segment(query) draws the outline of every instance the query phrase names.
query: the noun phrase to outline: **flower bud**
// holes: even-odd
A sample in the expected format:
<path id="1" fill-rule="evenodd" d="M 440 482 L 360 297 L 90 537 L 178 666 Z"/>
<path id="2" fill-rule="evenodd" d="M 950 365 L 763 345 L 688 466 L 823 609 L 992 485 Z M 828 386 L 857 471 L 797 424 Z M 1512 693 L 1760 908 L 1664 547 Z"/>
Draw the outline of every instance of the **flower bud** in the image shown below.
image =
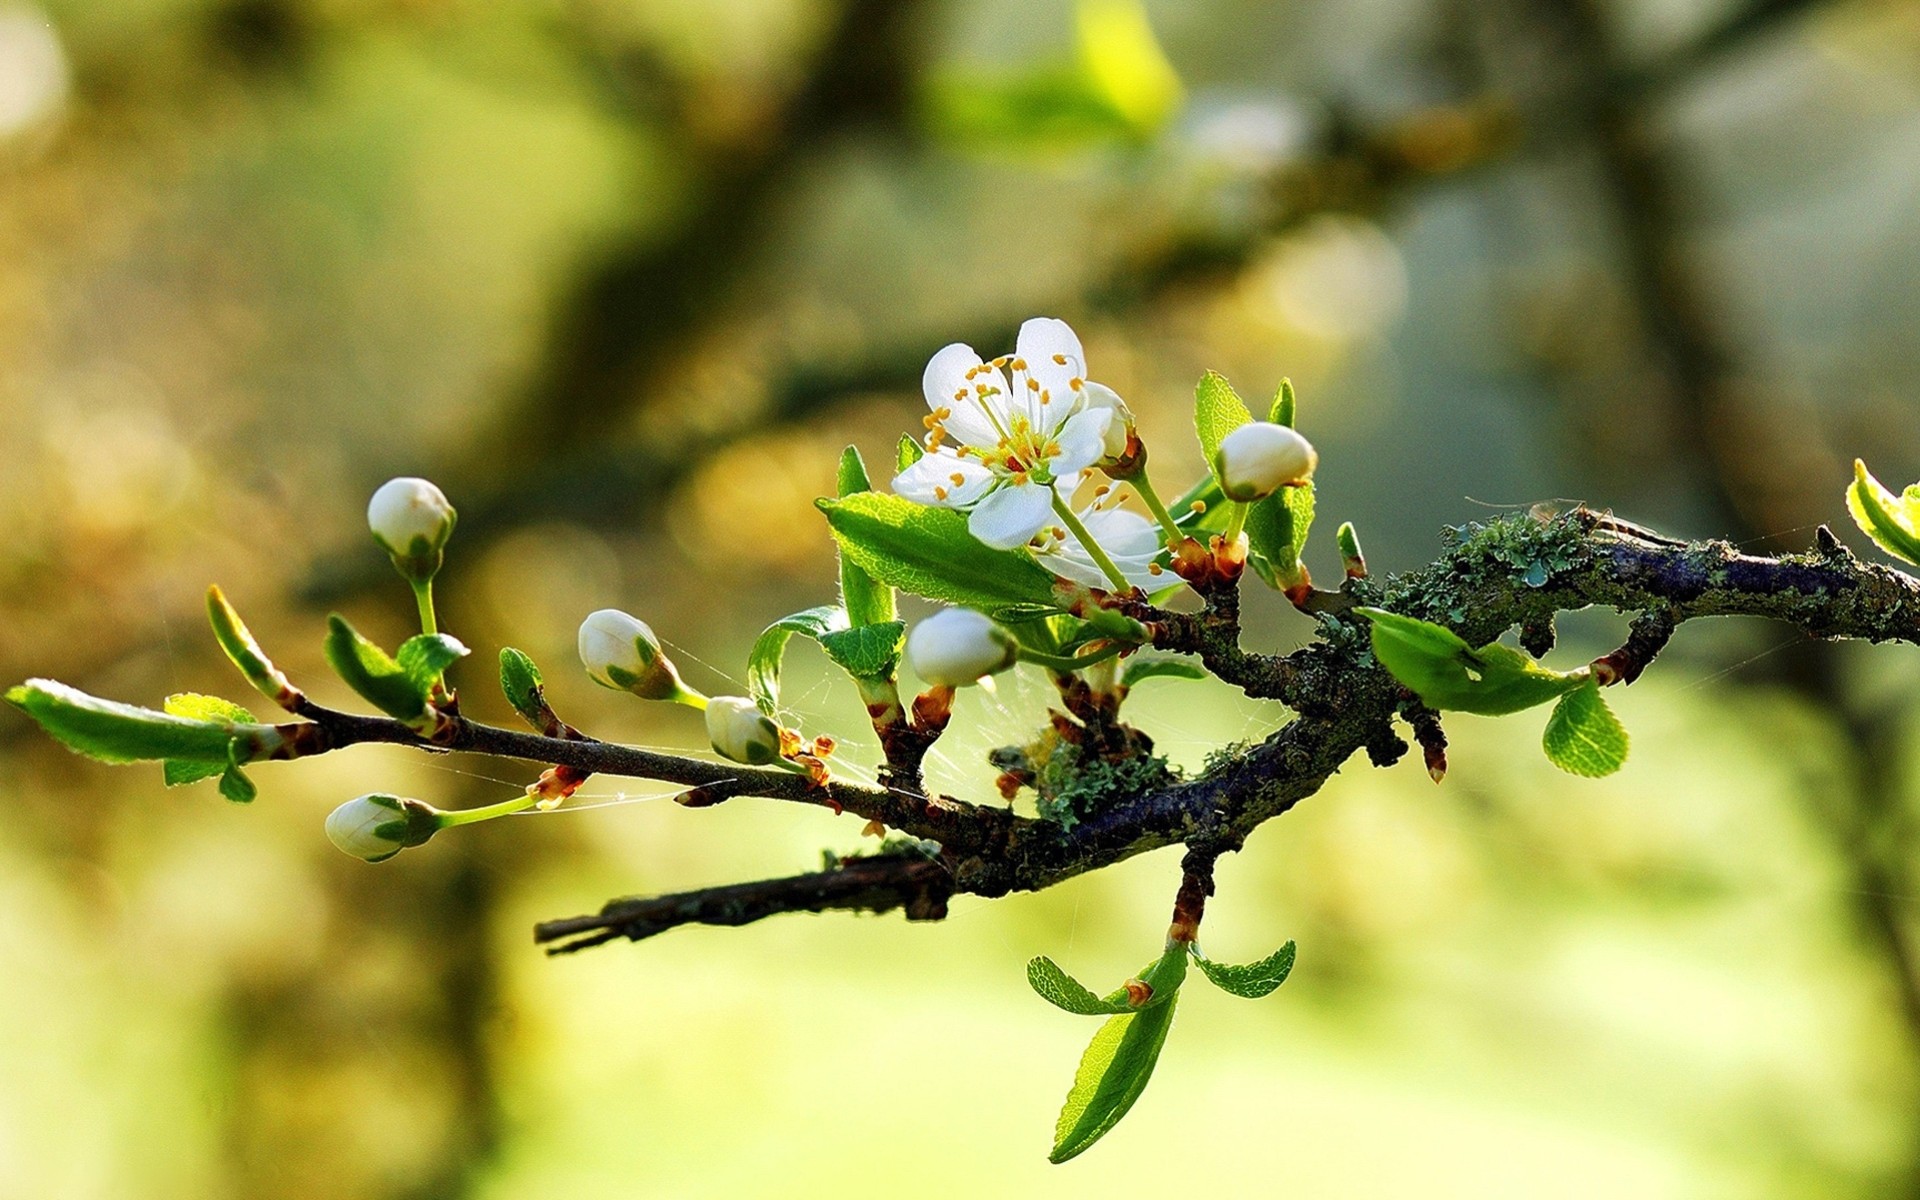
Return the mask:
<path id="1" fill-rule="evenodd" d="M 968 608 L 947 608 L 914 625 L 906 641 L 905 658 L 911 669 L 924 681 L 935 686 L 959 687 L 973 684 L 983 677 L 1009 668 L 1017 659 L 1017 643 L 1009 632 L 989 618 Z"/>
<path id="2" fill-rule="evenodd" d="M 424 844 L 440 827 L 440 813 L 431 806 L 417 800 L 385 794 L 367 794 L 342 804 L 329 815 L 325 823 L 326 836 L 342 852 L 369 863 L 381 862 L 407 848 Z"/>
<path id="3" fill-rule="evenodd" d="M 686 688 L 649 626 L 635 617 L 616 609 L 604 609 L 591 613 L 580 625 L 577 642 L 579 656 L 590 677 L 603 686 L 630 692 L 647 700 L 680 700 L 696 695 Z"/>
<path id="4" fill-rule="evenodd" d="M 1105 435 L 1104 455 L 1098 466 L 1112 465 L 1127 457 L 1130 444 L 1135 434 L 1135 419 L 1125 401 L 1114 391 L 1103 384 L 1087 381 L 1082 388 L 1083 403 L 1086 410 L 1108 410 L 1113 414 Z"/>
<path id="5" fill-rule="evenodd" d="M 765 765 L 780 758 L 780 727 L 762 712 L 752 700 L 742 697 L 721 696 L 710 699 L 705 710 L 706 727 L 713 749 L 723 757 L 751 765 Z"/>
<path id="6" fill-rule="evenodd" d="M 438 572 L 442 561 L 442 551 L 454 528 L 457 513 L 439 488 L 428 480 L 412 477 L 399 477 L 385 483 L 373 494 L 368 507 L 368 523 L 375 540 L 388 552 L 401 574 L 415 583 L 426 583 Z"/>
<path id="7" fill-rule="evenodd" d="M 1249 422 L 1233 430 L 1222 439 L 1215 460 L 1215 467 L 1223 492 L 1232 500 L 1244 502 L 1262 499 L 1282 487 L 1302 482 L 1310 478 L 1317 464 L 1317 455 L 1312 445 L 1299 433 L 1287 426 L 1265 422 Z"/>

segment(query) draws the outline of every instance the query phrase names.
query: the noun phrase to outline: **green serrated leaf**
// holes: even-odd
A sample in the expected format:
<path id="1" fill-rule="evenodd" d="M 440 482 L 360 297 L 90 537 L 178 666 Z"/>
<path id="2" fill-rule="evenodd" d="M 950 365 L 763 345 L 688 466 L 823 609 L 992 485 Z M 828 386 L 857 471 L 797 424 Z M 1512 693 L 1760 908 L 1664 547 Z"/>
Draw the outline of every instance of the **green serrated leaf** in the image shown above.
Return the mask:
<path id="1" fill-rule="evenodd" d="M 1300 559 L 1314 519 L 1315 497 L 1313 484 L 1309 482 L 1300 486 L 1282 488 L 1251 506 L 1245 528 L 1256 570 L 1269 585 L 1284 589 L 1301 579 Z"/>
<path id="2" fill-rule="evenodd" d="M 1235 966 L 1216 963 L 1201 957 L 1196 949 L 1194 953 L 1195 962 L 1210 981 L 1223 990 L 1244 998 L 1257 999 L 1272 993 L 1286 980 L 1294 964 L 1296 951 L 1295 942 L 1289 941 L 1271 956 L 1252 964 Z"/>
<path id="3" fill-rule="evenodd" d="M 845 555 L 880 582 L 929 598 L 989 611 L 1014 603 L 1048 603 L 1053 599 L 1054 577 L 1023 551 L 992 549 L 969 534 L 966 515 L 952 510 L 921 505 L 899 496 L 868 492 L 841 499 L 817 501 Z"/>
<path id="4" fill-rule="evenodd" d="M 876 580 L 842 552 L 839 559 L 842 604 L 846 609 L 850 624 L 857 627 L 892 622 L 897 616 L 897 604 L 894 590 Z M 872 491 L 872 485 L 863 460 L 856 447 L 850 445 L 843 451 L 838 470 L 837 486 L 839 498 Z"/>
<path id="5" fill-rule="evenodd" d="M 1204 461 L 1213 465 L 1221 442 L 1229 432 L 1253 420 L 1250 411 L 1225 378 L 1216 372 L 1207 371 L 1196 387 L 1194 422 Z"/>
<path id="6" fill-rule="evenodd" d="M 896 472 L 904 471 L 914 463 L 924 457 L 926 452 L 923 446 L 910 435 L 902 435 L 896 450 Z"/>
<path id="7" fill-rule="evenodd" d="M 499 654 L 500 687 L 508 702 L 521 717 L 537 731 L 546 732 L 548 709 L 543 697 L 544 681 L 538 667 L 526 653 L 511 647 L 504 647 Z"/>
<path id="8" fill-rule="evenodd" d="M 1272 423 L 1293 427 L 1296 421 L 1297 400 L 1293 386 L 1289 378 L 1283 378 L 1270 408 L 1268 420 Z"/>
<path id="9" fill-rule="evenodd" d="M 1164 993 L 1165 1000 L 1128 1013 L 1111 1017 L 1102 1025 L 1084 1055 L 1056 1125 L 1054 1146 L 1048 1158 L 1057 1164 L 1078 1156 L 1118 1124 L 1141 1095 L 1149 1081 L 1171 1025 L 1177 1002 L 1177 992 L 1186 969 L 1187 954 L 1184 946 L 1175 947 L 1141 974 L 1158 998 Z"/>
<path id="10" fill-rule="evenodd" d="M 893 677 L 904 646 L 906 624 L 897 620 L 883 623 L 858 626 L 822 635 L 817 639 L 830 660 L 854 678 L 864 680 L 879 680 Z"/>
<path id="11" fill-rule="evenodd" d="M 1589 677 L 1583 672 L 1565 673 L 1542 668 L 1524 653 L 1494 642 L 1476 649 L 1443 626 L 1374 608 L 1354 609 L 1372 622 L 1371 640 L 1375 657 L 1391 674 L 1432 709 L 1498 716 L 1520 711 L 1566 695 Z"/>
<path id="12" fill-rule="evenodd" d="M 225 762 L 217 761 L 169 759 L 163 761 L 163 780 L 166 787 L 178 787 L 221 775 L 229 769 Z"/>
<path id="13" fill-rule="evenodd" d="M 422 634 L 410 638 L 401 645 L 395 657 L 396 664 L 424 694 L 428 694 L 450 665 L 469 653 L 469 649 L 456 639 L 446 634 Z"/>
<path id="14" fill-rule="evenodd" d="M 428 690 L 383 650 L 363 637 L 340 614 L 329 616 L 329 631 L 323 648 L 331 666 L 354 691 L 381 710 L 403 721 L 415 721 L 425 712 Z"/>
<path id="15" fill-rule="evenodd" d="M 1626 731 L 1606 703 L 1596 682 L 1589 678 L 1585 684 L 1566 694 L 1554 708 L 1543 733 L 1543 748 L 1548 758 L 1563 771 L 1583 777 L 1598 778 L 1619 771 L 1628 754 L 1629 740 Z"/>
<path id="16" fill-rule="evenodd" d="M 1209 675 L 1202 665 L 1189 659 L 1170 657 L 1136 657 L 1128 660 L 1122 670 L 1121 686 L 1129 688 L 1146 679 L 1157 677 L 1189 679 L 1203 679 Z"/>
<path id="17" fill-rule="evenodd" d="M 226 763 L 234 730 L 232 724 L 197 720 L 95 697 L 53 680 L 32 679 L 7 691 L 4 699 L 18 707 L 55 738 L 77 752 L 103 762 L 122 763 L 146 760 L 174 760 Z"/>
<path id="18" fill-rule="evenodd" d="M 846 611 L 838 606 L 819 606 L 783 618 L 767 627 L 756 640 L 750 652 L 747 673 L 749 691 L 761 709 L 769 715 L 775 715 L 778 708 L 782 660 L 789 640 L 796 633 L 818 640 L 825 635 L 849 628 Z"/>
<path id="19" fill-rule="evenodd" d="M 1861 460 L 1855 460 L 1855 480 L 1846 491 L 1847 506 L 1856 523 L 1883 551 L 1910 564 L 1920 564 L 1920 483 L 1910 487 L 1897 497 L 1872 475 Z"/>
<path id="20" fill-rule="evenodd" d="M 1032 958 L 1027 967 L 1028 982 L 1035 992 L 1054 1006 L 1073 1014 L 1090 1016 L 1129 1013 L 1137 1011 L 1128 1001 L 1123 990 L 1110 997 L 1102 998 L 1074 979 L 1046 956 Z"/>

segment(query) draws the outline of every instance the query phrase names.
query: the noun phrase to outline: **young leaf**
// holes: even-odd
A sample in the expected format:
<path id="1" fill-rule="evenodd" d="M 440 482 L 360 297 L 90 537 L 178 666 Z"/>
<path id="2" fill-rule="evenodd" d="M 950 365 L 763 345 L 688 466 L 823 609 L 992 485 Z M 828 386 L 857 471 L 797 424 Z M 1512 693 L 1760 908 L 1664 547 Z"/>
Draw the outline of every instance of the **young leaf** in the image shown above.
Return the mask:
<path id="1" fill-rule="evenodd" d="M 756 640 L 750 652 L 747 673 L 749 691 L 764 712 L 772 716 L 778 709 L 781 666 L 788 640 L 796 633 L 818 640 L 827 634 L 848 628 L 847 613 L 837 606 L 819 606 L 786 617 L 768 626 Z"/>
<path id="2" fill-rule="evenodd" d="M 1296 421 L 1297 400 L 1293 386 L 1289 378 L 1283 378 L 1271 406 L 1268 420 L 1273 423 L 1293 427 Z"/>
<path id="3" fill-rule="evenodd" d="M 1284 587 L 1299 578 L 1298 564 L 1314 518 L 1314 486 L 1309 482 L 1300 486 L 1282 488 L 1251 506 L 1245 528 L 1256 569 L 1271 586 Z"/>
<path id="4" fill-rule="evenodd" d="M 1023 551 L 992 549 L 968 533 L 966 515 L 952 510 L 921 505 L 897 496 L 868 492 L 841 499 L 818 501 L 844 554 L 879 581 L 928 598 L 990 611 L 1010 603 L 1048 603 L 1053 599 L 1054 577 Z"/>
<path id="5" fill-rule="evenodd" d="M 1221 440 L 1229 433 L 1252 420 L 1250 411 L 1225 378 L 1216 372 L 1207 371 L 1197 385 L 1194 422 L 1204 461 L 1211 465 L 1217 456 Z"/>
<path id="6" fill-rule="evenodd" d="M 163 712 L 188 719 L 233 724 L 253 724 L 256 718 L 245 708 L 221 698 L 194 693 L 180 693 L 168 697 L 163 704 Z M 221 775 L 230 768 L 224 754 L 220 759 L 199 760 L 170 758 L 163 761 L 163 780 L 167 787 L 180 786 Z"/>
<path id="7" fill-rule="evenodd" d="M 218 586 L 209 586 L 207 597 L 209 620 L 218 641 L 223 650 L 256 690 L 278 703 L 290 698 L 296 691 L 287 677 L 267 658 L 248 628 Z"/>
<path id="8" fill-rule="evenodd" d="M 7 691 L 4 698 L 23 711 L 51 735 L 76 752 L 106 763 L 124 763 L 145 760 L 177 760 L 226 763 L 235 731 L 231 724 L 198 720 L 98 698 L 53 680 L 31 679 Z"/>
<path id="9" fill-rule="evenodd" d="M 444 634 L 423 635 L 413 636 L 401 645 L 395 657 L 396 664 L 424 695 L 430 693 L 434 684 L 439 681 L 447 667 L 470 652 L 458 639 Z"/>
<path id="10" fill-rule="evenodd" d="M 1606 703 L 1596 682 L 1589 677 L 1586 683 L 1564 696 L 1554 708 L 1543 733 L 1543 747 L 1549 759 L 1559 768 L 1572 774 L 1590 778 L 1604 777 L 1620 769 L 1628 754 L 1629 740 L 1625 730 Z"/>
<path id="11" fill-rule="evenodd" d="M 257 797 L 257 787 L 251 780 L 237 765 L 230 765 L 221 774 L 218 787 L 222 796 L 235 803 L 250 803 Z"/>
<path id="12" fill-rule="evenodd" d="M 896 449 L 896 472 L 904 471 L 910 466 L 924 457 L 926 451 L 913 437 L 903 434 Z"/>
<path id="13" fill-rule="evenodd" d="M 1374 608 L 1361 608 L 1354 610 L 1372 621 L 1371 640 L 1375 657 L 1397 679 L 1431 708 L 1498 716 L 1520 711 L 1553 700 L 1580 686 L 1587 677 L 1584 673 L 1562 673 L 1541 667 L 1524 653 L 1496 643 L 1475 649 L 1443 626 Z"/>
<path id="14" fill-rule="evenodd" d="M 1209 673 L 1199 664 L 1187 659 L 1171 657 L 1136 657 L 1127 661 L 1122 671 L 1120 683 L 1123 687 L 1130 688 L 1147 678 L 1162 677 L 1189 679 L 1204 679 Z"/>
<path id="15" fill-rule="evenodd" d="M 1116 1125 L 1133 1106 L 1149 1082 L 1172 1021 L 1177 1002 L 1177 991 L 1186 969 L 1186 947 L 1176 945 L 1141 976 L 1164 1001 L 1107 1019 L 1085 1052 L 1057 1123 L 1050 1161 L 1057 1164 L 1081 1154 Z"/>
<path id="16" fill-rule="evenodd" d="M 839 561 L 842 599 L 850 624 L 856 627 L 892 622 L 897 614 L 896 598 L 893 589 L 880 583 L 842 553 Z M 840 498 L 872 490 L 870 478 L 857 448 L 850 445 L 843 452 L 838 469 L 837 488 Z"/>
<path id="17" fill-rule="evenodd" d="M 1909 486 L 1902 495 L 1896 496 L 1883 486 L 1867 469 L 1863 461 L 1855 459 L 1855 479 L 1846 492 L 1847 506 L 1857 525 L 1888 553 L 1911 564 L 1920 564 L 1920 484 Z"/>
<path id="18" fill-rule="evenodd" d="M 1216 963 L 1202 957 L 1196 948 L 1193 952 L 1195 962 L 1210 981 L 1223 990 L 1240 997 L 1254 999 L 1264 997 L 1278 988 L 1287 978 L 1294 964 L 1296 949 L 1294 942 L 1289 941 L 1271 956 L 1252 964 L 1237 966 Z"/>
<path id="19" fill-rule="evenodd" d="M 904 622 L 894 621 L 854 627 L 821 635 L 817 640 L 831 661 L 856 679 L 871 680 L 891 678 L 898 664 L 904 643 L 906 627 Z"/>
<path id="20" fill-rule="evenodd" d="M 380 648 L 358 634 L 342 616 L 335 614 L 329 617 L 329 631 L 323 649 L 331 666 L 354 691 L 383 711 L 403 721 L 416 720 L 425 710 L 428 690 Z"/>
<path id="21" fill-rule="evenodd" d="M 543 678 L 537 666 L 530 657 L 518 649 L 507 647 L 501 650 L 499 657 L 500 687 L 511 706 L 537 731 L 545 732 L 549 710 L 543 695 L 544 685 Z"/>
<path id="22" fill-rule="evenodd" d="M 1078 1015 L 1108 1015 L 1135 1012 L 1135 1008 L 1128 1000 L 1124 990 L 1108 998 L 1100 997 L 1067 974 L 1050 959 L 1043 955 L 1031 959 L 1026 969 L 1029 984 L 1038 995 L 1060 1009 Z"/>

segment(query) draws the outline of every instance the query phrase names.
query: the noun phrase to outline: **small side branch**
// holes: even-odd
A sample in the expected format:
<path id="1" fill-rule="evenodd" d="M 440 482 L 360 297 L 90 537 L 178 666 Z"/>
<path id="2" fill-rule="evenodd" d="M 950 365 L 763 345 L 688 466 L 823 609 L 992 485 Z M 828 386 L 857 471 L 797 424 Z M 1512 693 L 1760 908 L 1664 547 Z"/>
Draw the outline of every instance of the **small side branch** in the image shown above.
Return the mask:
<path id="1" fill-rule="evenodd" d="M 828 871 L 651 897 L 615 900 L 595 914 L 545 922 L 535 927 L 535 942 L 548 945 L 550 954 L 567 954 L 623 937 L 636 942 L 687 924 L 740 926 L 783 913 L 841 911 L 883 913 L 902 908 L 908 920 L 943 919 L 954 884 L 948 868 L 936 859 L 890 855 L 846 860 Z"/>

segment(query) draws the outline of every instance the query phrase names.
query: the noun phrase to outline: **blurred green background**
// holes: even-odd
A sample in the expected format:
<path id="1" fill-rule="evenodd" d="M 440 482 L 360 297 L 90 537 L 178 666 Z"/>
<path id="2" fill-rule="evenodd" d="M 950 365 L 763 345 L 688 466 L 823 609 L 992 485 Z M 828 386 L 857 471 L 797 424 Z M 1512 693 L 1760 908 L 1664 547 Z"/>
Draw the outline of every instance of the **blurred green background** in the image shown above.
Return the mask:
<path id="1" fill-rule="evenodd" d="M 1377 571 L 1429 558 L 1440 526 L 1572 496 L 1673 533 L 1796 548 L 1834 521 L 1854 453 L 1892 484 L 1920 476 L 1920 7 L 1908 0 L 1153 0 L 41 0 L 0 4 L 0 679 L 44 675 L 145 704 L 179 689 L 244 694 L 203 628 L 202 590 L 218 580 L 294 677 L 336 703 L 317 651 L 328 607 L 392 644 L 412 605 L 360 524 L 368 491 L 394 473 L 434 477 L 462 509 L 441 599 L 444 624 L 482 652 L 462 681 L 472 712 L 503 720 L 484 662 L 504 642 L 543 661 L 563 714 L 605 737 L 698 748 L 698 718 L 602 692 L 569 668 L 578 617 L 614 605 L 651 620 L 699 687 L 736 691 L 746 646 L 764 622 L 830 596 L 833 555 L 812 505 L 849 440 L 878 460 L 920 418 L 919 368 L 947 340 L 1001 350 L 1026 315 L 1063 315 L 1141 418 L 1164 489 L 1199 474 L 1186 419 L 1193 380 L 1213 366 L 1259 397 L 1289 373 L 1322 456 L 1322 519 L 1356 521 Z M 1818 647 L 1779 627 L 1689 625 L 1645 681 L 1614 701 L 1636 740 L 1627 771 L 1598 784 L 1556 774 L 1538 753 L 1536 717 L 1451 721 L 1453 774 L 1436 790 L 1417 765 L 1350 770 L 1224 863 L 1205 944 L 1229 962 L 1299 939 L 1293 981 L 1258 1005 L 1196 991 L 1136 1114 L 1097 1150 L 1061 1169 L 1044 1163 L 1054 1115 L 1090 1029 L 1035 999 L 1020 969 L 1037 952 L 1096 982 L 1121 979 L 1157 950 L 1178 868 L 1165 850 L 1038 896 L 958 901 L 946 923 L 799 916 L 544 959 L 529 927 L 620 896 L 787 873 L 861 845 L 858 819 L 749 800 L 688 812 L 645 783 L 596 780 L 567 809 L 466 830 L 376 869 L 344 858 L 319 833 L 332 805 L 375 786 L 462 806 L 517 792 L 524 767 L 369 749 L 261 771 L 252 808 L 69 756 L 8 710 L 0 733 L 0 1197 L 79 1198 L 1249 1194 L 1312 1196 L 1920 1197 L 1920 965 L 1915 955 L 1913 650 Z M 1179 763 L 1271 731 L 1283 714 L 1203 684 L 1145 684 L 1135 715 Z M 1042 680 L 968 693 L 935 767 L 941 787 L 987 795 L 986 747 L 1021 739 L 1045 704 Z M 799 649 L 789 694 L 807 730 L 838 734 L 856 772 L 876 758 L 854 695 Z M 1281 648 L 1306 636 L 1305 621 L 1262 598 L 1248 639 Z M 1581 662 L 1622 632 L 1612 618 L 1576 619 L 1555 662 Z"/>

